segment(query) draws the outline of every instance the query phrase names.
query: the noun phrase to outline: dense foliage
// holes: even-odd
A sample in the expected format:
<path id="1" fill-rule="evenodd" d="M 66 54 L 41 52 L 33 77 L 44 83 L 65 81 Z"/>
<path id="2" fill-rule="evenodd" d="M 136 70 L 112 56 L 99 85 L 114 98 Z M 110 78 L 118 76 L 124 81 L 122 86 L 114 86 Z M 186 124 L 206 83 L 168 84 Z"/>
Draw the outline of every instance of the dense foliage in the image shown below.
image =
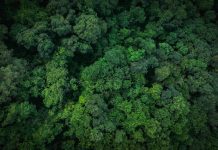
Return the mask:
<path id="1" fill-rule="evenodd" d="M 218 149 L 218 12 L 218 2 L 214 0 L 5 0 L 0 2 L 0 117 L 0 147 L 4 150 L 19 149 L 23 150 L 40 149 L 109 149 L 141 150 L 146 149 L 153 150 L 184 149 L 199 150 L 213 150 Z"/>

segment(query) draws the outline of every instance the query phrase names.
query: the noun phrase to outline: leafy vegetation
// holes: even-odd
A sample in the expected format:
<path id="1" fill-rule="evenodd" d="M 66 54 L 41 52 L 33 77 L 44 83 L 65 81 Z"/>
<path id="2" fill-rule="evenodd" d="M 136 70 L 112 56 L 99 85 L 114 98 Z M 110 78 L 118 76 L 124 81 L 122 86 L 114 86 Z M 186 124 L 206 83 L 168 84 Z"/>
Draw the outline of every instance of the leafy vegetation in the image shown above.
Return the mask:
<path id="1" fill-rule="evenodd" d="M 2 0 L 0 4 L 0 145 L 2 150 L 21 149 L 112 149 L 141 150 L 145 149 L 158 150 L 179 149 L 214 150 L 218 149 L 218 19 L 218 14 L 216 0 L 113 0 Z"/>

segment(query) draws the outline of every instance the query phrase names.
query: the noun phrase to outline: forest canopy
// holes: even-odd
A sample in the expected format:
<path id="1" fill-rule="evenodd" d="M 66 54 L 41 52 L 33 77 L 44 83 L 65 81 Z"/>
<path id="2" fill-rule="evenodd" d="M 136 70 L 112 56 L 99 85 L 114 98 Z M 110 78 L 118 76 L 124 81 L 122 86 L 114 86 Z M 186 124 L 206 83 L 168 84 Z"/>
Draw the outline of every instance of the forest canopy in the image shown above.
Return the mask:
<path id="1" fill-rule="evenodd" d="M 0 149 L 5 150 L 63 149 L 68 150 L 108 150 L 112 149 L 119 150 L 189 150 L 218 150 L 218 0 L 213 0 L 0 0 Z"/>

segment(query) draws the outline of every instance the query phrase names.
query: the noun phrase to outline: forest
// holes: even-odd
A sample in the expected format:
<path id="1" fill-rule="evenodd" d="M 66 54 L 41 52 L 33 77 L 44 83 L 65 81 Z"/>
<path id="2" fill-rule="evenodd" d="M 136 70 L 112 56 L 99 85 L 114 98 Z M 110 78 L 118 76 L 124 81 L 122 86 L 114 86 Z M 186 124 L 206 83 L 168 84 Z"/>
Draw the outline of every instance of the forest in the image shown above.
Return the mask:
<path id="1" fill-rule="evenodd" d="M 7 150 L 154 150 L 218 150 L 218 0 L 0 0 L 0 150 Z"/>

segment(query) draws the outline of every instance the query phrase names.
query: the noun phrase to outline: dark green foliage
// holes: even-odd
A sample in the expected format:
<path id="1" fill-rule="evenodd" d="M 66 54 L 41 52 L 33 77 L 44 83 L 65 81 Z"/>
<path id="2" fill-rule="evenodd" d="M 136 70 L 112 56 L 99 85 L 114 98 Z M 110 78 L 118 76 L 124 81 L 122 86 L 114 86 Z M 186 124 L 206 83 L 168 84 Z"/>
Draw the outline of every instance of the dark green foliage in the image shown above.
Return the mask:
<path id="1" fill-rule="evenodd" d="M 19 8 L 17 13 L 15 17 L 15 19 L 16 21 L 21 23 L 23 24 L 27 24 L 31 25 L 34 24 L 34 21 L 43 19 L 46 15 L 45 11 L 44 13 L 39 7 L 38 8 L 35 2 L 26 0 L 21 0 L 20 3 L 20 8 Z"/>
<path id="2" fill-rule="evenodd" d="M 145 150 L 169 150 L 173 149 L 214 150 L 218 149 L 218 35 L 216 0 L 97 0 L 6 0 L 0 3 L 0 15 L 4 17 L 0 19 L 0 148 L 4 150 L 19 149 L 77 149 L 94 149 L 99 150 L 106 149 Z"/>
<path id="3" fill-rule="evenodd" d="M 80 0 L 78 4 L 77 4 L 80 9 L 84 9 L 84 7 L 93 9 L 101 16 L 106 16 L 111 15 L 116 8 L 117 4 L 118 4 L 119 0 L 103 0 L 105 1 L 97 0 Z"/>
<path id="4" fill-rule="evenodd" d="M 204 11 L 205 10 L 210 10 L 213 6 L 215 2 L 213 1 L 215 0 L 196 0 L 197 4 L 199 8 L 199 9 Z"/>
<path id="5" fill-rule="evenodd" d="M 0 60 L 0 95 L 0 105 L 7 102 L 11 101 L 12 98 L 18 96 L 19 91 L 22 85 L 26 72 L 26 65 L 27 65 L 25 60 L 14 58 L 12 55 L 12 51 L 8 49 L 4 42 L 2 41 L 1 40 L 3 40 L 6 33 L 7 33 L 7 29 L 5 26 L 1 25 L 0 24 Z"/>
<path id="6" fill-rule="evenodd" d="M 42 33 L 42 34 L 39 35 L 38 44 L 37 49 L 41 57 L 43 57 L 47 58 L 51 55 L 55 48 L 55 46 L 53 42 L 51 40 L 48 35 Z"/>
<path id="7" fill-rule="evenodd" d="M 66 21 L 64 17 L 60 15 L 55 15 L 57 16 L 52 16 L 51 19 L 51 26 L 52 30 L 60 36 L 63 36 L 69 34 L 71 31 L 71 26 L 70 24 L 67 20 Z"/>

